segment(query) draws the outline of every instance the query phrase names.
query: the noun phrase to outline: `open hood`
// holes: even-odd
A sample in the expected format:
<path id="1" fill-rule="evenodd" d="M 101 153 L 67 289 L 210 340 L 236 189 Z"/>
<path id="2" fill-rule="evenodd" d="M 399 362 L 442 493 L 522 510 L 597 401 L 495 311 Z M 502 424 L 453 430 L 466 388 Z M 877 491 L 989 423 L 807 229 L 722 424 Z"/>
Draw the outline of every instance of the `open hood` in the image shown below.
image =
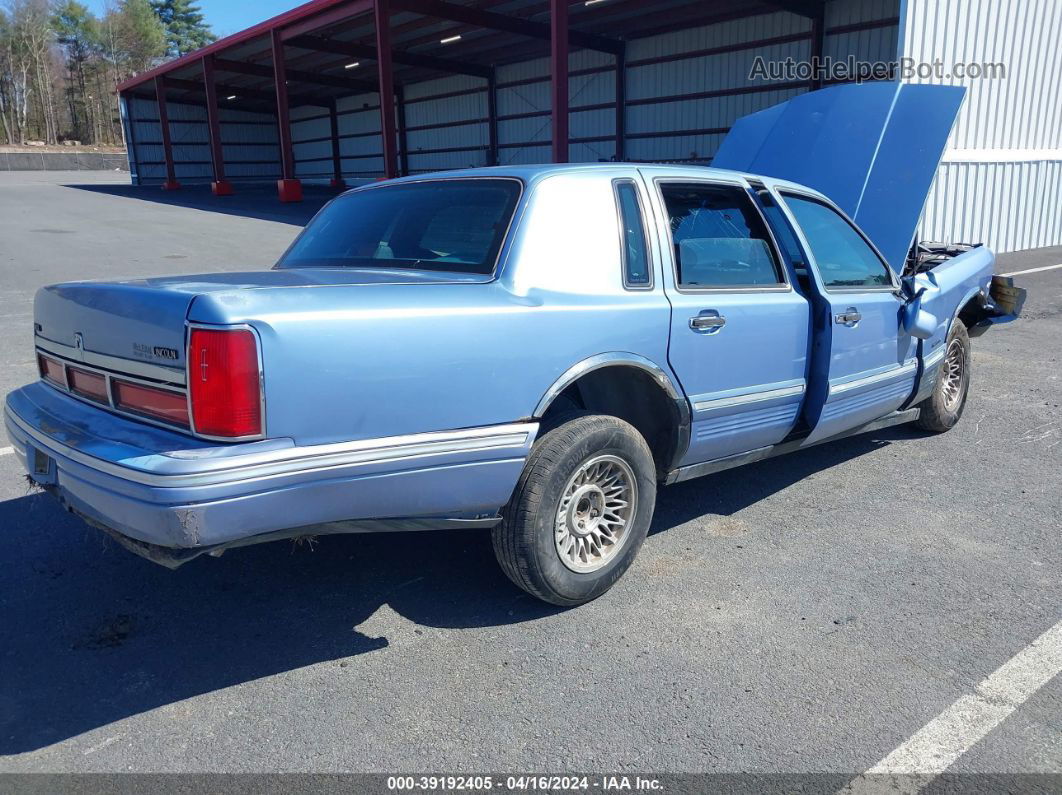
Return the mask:
<path id="1" fill-rule="evenodd" d="M 902 269 L 945 146 L 966 91 L 959 86 L 889 83 L 843 85 L 803 94 L 781 104 L 737 120 L 712 162 L 713 167 L 742 171 L 803 184 L 826 195 L 855 220 L 897 271 Z"/>

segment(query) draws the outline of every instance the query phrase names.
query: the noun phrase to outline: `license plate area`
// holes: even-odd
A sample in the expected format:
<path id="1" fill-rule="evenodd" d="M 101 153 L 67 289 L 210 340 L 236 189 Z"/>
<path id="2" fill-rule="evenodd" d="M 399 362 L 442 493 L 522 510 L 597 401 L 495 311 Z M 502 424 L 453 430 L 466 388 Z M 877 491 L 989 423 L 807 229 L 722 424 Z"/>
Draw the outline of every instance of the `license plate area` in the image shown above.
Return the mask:
<path id="1" fill-rule="evenodd" d="M 43 485 L 47 485 L 54 484 L 56 479 L 56 472 L 55 461 L 43 451 L 32 447 L 28 457 L 33 479 Z"/>

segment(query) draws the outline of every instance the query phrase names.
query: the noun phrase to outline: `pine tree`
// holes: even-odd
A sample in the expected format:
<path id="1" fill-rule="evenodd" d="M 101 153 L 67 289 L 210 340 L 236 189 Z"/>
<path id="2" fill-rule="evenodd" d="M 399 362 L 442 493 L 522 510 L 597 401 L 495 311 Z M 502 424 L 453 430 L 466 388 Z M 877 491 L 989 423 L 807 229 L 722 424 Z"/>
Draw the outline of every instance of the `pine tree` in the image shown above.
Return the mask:
<path id="1" fill-rule="evenodd" d="M 151 5 L 166 31 L 167 55 L 177 57 L 198 49 L 216 40 L 197 3 L 192 0 L 151 0 Z"/>
<path id="2" fill-rule="evenodd" d="M 144 71 L 157 63 L 158 59 L 165 54 L 166 42 L 164 27 L 153 11 L 147 0 L 120 0 L 119 7 L 105 18 L 104 25 L 111 33 L 114 52 L 113 58 L 117 71 L 116 76 L 123 78 Z"/>
<path id="3" fill-rule="evenodd" d="M 67 57 L 68 79 L 66 90 L 70 121 L 70 129 L 75 139 L 88 141 L 96 138 L 98 126 L 87 85 L 88 73 L 91 68 L 90 60 L 101 45 L 101 34 L 99 23 L 86 6 L 76 0 L 68 0 L 54 7 L 52 23 L 59 44 L 63 46 Z"/>

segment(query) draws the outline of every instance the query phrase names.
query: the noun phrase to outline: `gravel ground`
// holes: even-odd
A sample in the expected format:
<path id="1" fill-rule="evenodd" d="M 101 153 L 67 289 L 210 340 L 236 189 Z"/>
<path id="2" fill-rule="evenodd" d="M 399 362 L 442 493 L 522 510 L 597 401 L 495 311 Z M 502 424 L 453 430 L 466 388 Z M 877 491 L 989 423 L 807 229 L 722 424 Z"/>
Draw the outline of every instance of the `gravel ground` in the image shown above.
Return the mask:
<path id="1" fill-rule="evenodd" d="M 511 586 L 495 565 L 487 536 L 475 533 L 332 537 L 314 547 L 275 543 L 196 561 L 173 573 L 129 554 L 27 489 L 15 456 L 0 456 L 0 522 L 5 542 L 0 584 L 0 771 L 585 771 L 858 773 L 869 768 L 1062 618 L 1062 517 L 1062 269 L 1017 277 L 1031 291 L 1024 318 L 974 341 L 973 390 L 961 425 L 942 437 L 897 427 L 663 489 L 650 537 L 633 568 L 608 596 L 574 611 L 541 605 Z M 31 341 L 32 291 L 54 281 L 269 266 L 325 195 L 285 208 L 263 193 L 223 201 L 190 189 L 177 197 L 122 186 L 114 176 L 69 175 L 0 173 L 0 386 L 5 392 L 34 378 Z M 1062 682 L 1057 676 L 961 757 L 953 770 L 970 773 L 1062 773 Z M 1000 273 L 1062 263 L 1062 248 L 1001 256 Z"/>

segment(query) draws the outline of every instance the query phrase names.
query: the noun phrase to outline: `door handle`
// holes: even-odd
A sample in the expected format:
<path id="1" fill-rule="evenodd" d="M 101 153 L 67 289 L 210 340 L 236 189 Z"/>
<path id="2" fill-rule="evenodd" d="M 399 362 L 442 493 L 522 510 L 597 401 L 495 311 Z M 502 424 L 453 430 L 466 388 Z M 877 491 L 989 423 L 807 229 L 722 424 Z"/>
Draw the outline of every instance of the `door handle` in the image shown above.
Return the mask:
<path id="1" fill-rule="evenodd" d="M 702 314 L 690 318 L 689 323 L 690 328 L 696 331 L 707 331 L 710 333 L 720 330 L 726 323 L 726 317 L 716 314 L 710 315 L 706 314 Z"/>
<path id="2" fill-rule="evenodd" d="M 861 313 L 857 311 L 857 307 L 849 307 L 843 312 L 835 315 L 835 323 L 851 327 L 855 327 L 862 318 Z"/>

